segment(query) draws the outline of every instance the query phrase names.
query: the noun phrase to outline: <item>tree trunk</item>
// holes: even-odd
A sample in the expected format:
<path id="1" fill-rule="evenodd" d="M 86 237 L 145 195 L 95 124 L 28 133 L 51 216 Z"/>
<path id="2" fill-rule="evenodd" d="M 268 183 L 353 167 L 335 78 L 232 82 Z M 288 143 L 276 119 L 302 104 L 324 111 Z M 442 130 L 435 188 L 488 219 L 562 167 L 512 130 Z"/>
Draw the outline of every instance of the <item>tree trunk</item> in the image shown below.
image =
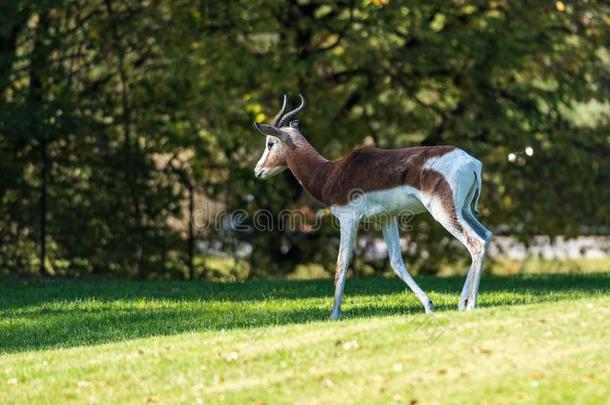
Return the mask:
<path id="1" fill-rule="evenodd" d="M 194 204 L 194 187 L 192 182 L 189 178 L 188 183 L 189 202 L 189 206 L 188 213 L 189 211 L 188 221 L 188 264 L 190 276 L 191 281 L 195 279 L 194 256 L 194 228 L 193 224 Z"/>
<path id="2" fill-rule="evenodd" d="M 125 137 L 124 144 L 127 155 L 139 158 L 137 137 L 132 137 L 131 124 L 131 107 L 128 95 L 128 78 L 125 59 L 125 49 L 121 43 L 121 37 L 117 27 L 117 16 L 111 0 L 104 0 L 110 21 L 114 45 L 118 62 L 117 67 L 119 75 L 122 112 L 122 123 Z M 140 199 L 138 195 L 137 186 L 138 179 L 133 177 L 141 175 L 141 168 L 138 166 L 134 176 L 132 171 L 126 176 L 127 184 L 129 189 L 132 202 L 136 232 L 138 236 L 135 249 L 135 271 L 138 276 L 143 276 L 142 272 L 144 268 L 146 237 L 146 232 Z M 135 159 L 129 159 L 133 162 L 141 163 Z"/>
<path id="3" fill-rule="evenodd" d="M 27 98 L 28 106 L 33 113 L 30 129 L 35 137 L 39 138 L 41 166 L 41 179 L 39 191 L 40 195 L 39 231 L 40 255 L 40 263 L 39 270 L 42 275 L 47 273 L 45 264 L 47 253 L 46 239 L 47 229 L 47 189 L 49 161 L 48 150 L 48 138 L 42 123 L 43 119 L 40 115 L 40 111 L 43 111 L 44 95 L 44 88 L 43 77 L 48 55 L 50 51 L 48 47 L 44 44 L 43 37 L 48 34 L 49 26 L 49 19 L 48 10 L 41 13 L 39 18 L 34 45 L 31 54 L 31 64 L 29 72 L 29 77 L 30 81 L 28 99 Z"/>
<path id="4" fill-rule="evenodd" d="M 39 268 L 40 274 L 46 274 L 46 269 L 45 265 L 46 257 L 46 240 L 47 218 L 47 184 L 48 162 L 48 149 L 47 140 L 44 136 L 40 143 L 40 148 L 42 165 L 41 172 L 40 195 L 40 266 Z"/>

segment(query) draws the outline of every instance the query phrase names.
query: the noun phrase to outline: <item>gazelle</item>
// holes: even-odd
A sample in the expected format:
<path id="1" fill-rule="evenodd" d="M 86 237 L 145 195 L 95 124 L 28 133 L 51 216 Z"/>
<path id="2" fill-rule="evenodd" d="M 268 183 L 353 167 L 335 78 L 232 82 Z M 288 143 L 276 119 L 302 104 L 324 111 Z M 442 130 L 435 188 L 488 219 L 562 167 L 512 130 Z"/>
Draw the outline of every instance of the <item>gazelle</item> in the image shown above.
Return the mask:
<path id="1" fill-rule="evenodd" d="M 346 274 L 354 246 L 359 221 L 366 218 L 383 218 L 382 229 L 392 269 L 418 297 L 427 313 L 434 311 L 431 300 L 410 275 L 402 258 L 396 214 L 403 212 L 417 214 L 427 211 L 450 233 L 464 245 L 470 253 L 472 261 L 458 304 L 460 310 L 475 309 L 483 261 L 492 233 L 479 222 L 470 210 L 472 202 L 476 211 L 481 189 L 482 163 L 459 148 L 448 146 L 414 147 L 390 150 L 367 147 L 356 149 L 338 161 L 329 161 L 319 154 L 300 132 L 298 120 L 290 120 L 306 105 L 303 96 L 298 107 L 284 114 L 288 98 L 284 95 L 282 108 L 269 125 L 254 122 L 256 127 L 266 138 L 266 147 L 254 170 L 256 177 L 266 179 L 288 168 L 308 193 L 330 207 L 331 212 L 338 218 L 340 226 L 340 245 L 336 267 L 334 302 L 330 319 L 340 318 L 340 310 Z"/>

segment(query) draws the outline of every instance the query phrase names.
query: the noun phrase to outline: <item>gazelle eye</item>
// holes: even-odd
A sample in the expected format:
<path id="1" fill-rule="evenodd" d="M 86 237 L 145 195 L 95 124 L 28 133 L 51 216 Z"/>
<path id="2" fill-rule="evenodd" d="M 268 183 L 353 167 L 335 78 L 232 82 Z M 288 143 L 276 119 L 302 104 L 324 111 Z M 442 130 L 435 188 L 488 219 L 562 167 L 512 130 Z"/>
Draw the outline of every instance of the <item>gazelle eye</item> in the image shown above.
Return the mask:
<path id="1" fill-rule="evenodd" d="M 273 146 L 274 145 L 273 142 L 269 142 L 267 143 L 268 149 L 271 149 Z"/>

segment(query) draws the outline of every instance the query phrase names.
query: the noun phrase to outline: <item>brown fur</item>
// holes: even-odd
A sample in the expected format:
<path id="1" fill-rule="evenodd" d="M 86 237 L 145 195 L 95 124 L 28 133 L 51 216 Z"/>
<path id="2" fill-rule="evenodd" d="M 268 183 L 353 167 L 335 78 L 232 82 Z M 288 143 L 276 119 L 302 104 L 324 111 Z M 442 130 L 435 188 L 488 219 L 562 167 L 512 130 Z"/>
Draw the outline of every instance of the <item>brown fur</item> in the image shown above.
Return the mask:
<path id="1" fill-rule="evenodd" d="M 458 219 L 453 199 L 453 193 L 449 184 L 441 173 L 428 169 L 424 169 L 422 172 L 422 187 L 420 190 L 429 194 L 436 195 L 440 200 L 445 210 L 448 214 L 454 226 L 459 232 L 464 233 L 464 231 Z"/>
<path id="2" fill-rule="evenodd" d="M 441 156 L 454 150 L 454 146 L 418 147 L 389 150 L 367 147 L 357 149 L 338 161 L 330 162 L 321 157 L 310 145 L 291 150 L 287 157 L 288 166 L 307 191 L 315 198 L 328 205 L 342 205 L 348 202 L 350 194 L 355 190 L 360 190 L 364 192 L 379 191 L 405 185 L 411 186 L 419 190 L 440 192 L 449 187 L 443 176 L 431 170 L 424 169 L 425 162 L 432 157 Z"/>
<path id="3" fill-rule="evenodd" d="M 273 168 L 279 166 L 287 166 L 286 158 L 286 154 L 285 150 L 287 150 L 288 146 L 280 142 L 279 142 L 274 145 L 274 149 L 283 149 L 279 151 L 273 151 L 277 153 L 270 153 L 266 160 L 264 167 L 269 168 Z"/>

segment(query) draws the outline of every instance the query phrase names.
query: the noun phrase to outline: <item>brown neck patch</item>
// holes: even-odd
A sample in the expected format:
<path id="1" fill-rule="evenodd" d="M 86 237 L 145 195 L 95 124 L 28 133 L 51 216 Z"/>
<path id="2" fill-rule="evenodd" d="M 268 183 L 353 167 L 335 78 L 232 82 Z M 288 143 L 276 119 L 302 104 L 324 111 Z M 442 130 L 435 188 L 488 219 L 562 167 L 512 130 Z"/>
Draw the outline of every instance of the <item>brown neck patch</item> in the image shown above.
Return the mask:
<path id="1" fill-rule="evenodd" d="M 287 156 L 287 163 L 288 167 L 306 191 L 319 201 L 325 202 L 323 198 L 323 189 L 328 172 L 333 164 L 323 157 L 303 138 L 296 141 Z"/>

